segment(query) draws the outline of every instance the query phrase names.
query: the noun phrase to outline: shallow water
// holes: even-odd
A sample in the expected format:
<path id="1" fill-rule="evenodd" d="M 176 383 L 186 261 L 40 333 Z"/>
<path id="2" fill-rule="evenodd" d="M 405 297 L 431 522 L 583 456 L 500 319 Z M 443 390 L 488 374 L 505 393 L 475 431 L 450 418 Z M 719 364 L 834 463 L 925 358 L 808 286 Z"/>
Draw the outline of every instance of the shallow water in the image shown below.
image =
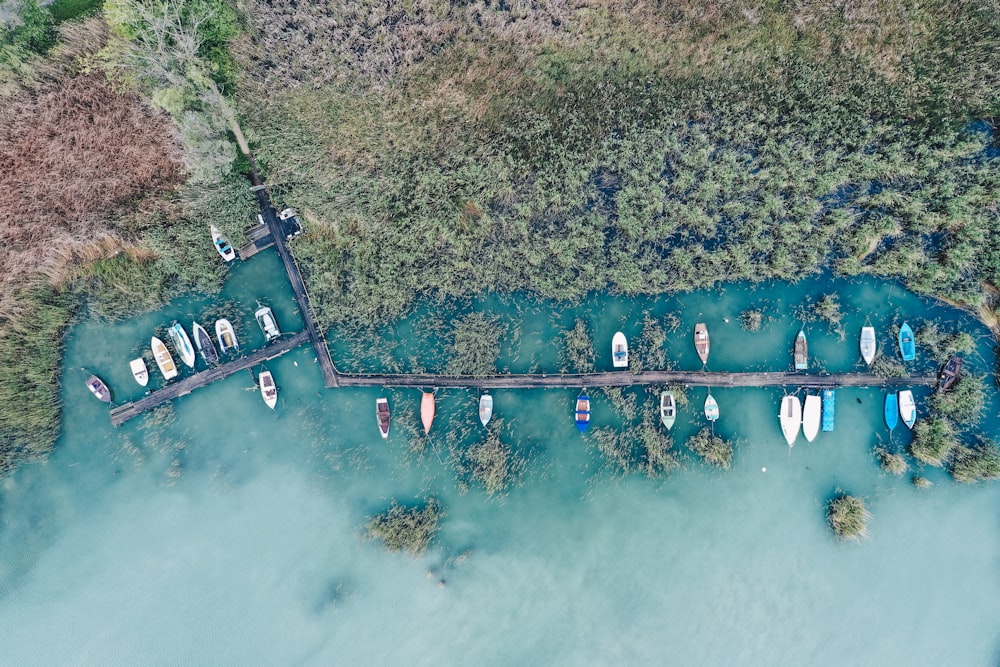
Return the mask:
<path id="1" fill-rule="evenodd" d="M 937 468 L 920 471 L 936 484 L 926 492 L 880 472 L 870 452 L 878 437 L 885 442 L 880 390 L 839 390 L 836 431 L 788 451 L 775 418 L 782 390 L 714 390 L 722 412 L 716 432 L 740 439 L 733 468 L 725 473 L 706 468 L 685 454 L 685 468 L 659 480 L 609 473 L 592 444 L 575 431 L 570 414 L 575 390 L 495 391 L 495 414 L 507 421 L 514 443 L 530 460 L 519 484 L 502 499 L 488 499 L 476 485 L 465 494 L 434 452 L 443 452 L 445 431 L 475 420 L 475 391 L 441 391 L 431 447 L 421 457 L 409 453 L 401 419 L 416 419 L 418 391 L 388 390 L 395 417 L 389 441 L 378 438 L 373 406 L 378 390 L 324 389 L 310 348 L 302 347 L 269 364 L 282 391 L 277 411 L 266 410 L 246 373 L 178 399 L 171 410 L 114 428 L 83 385 L 81 366 L 103 375 L 119 401 L 142 395 L 126 364 L 158 325 L 201 315 L 210 300 L 182 300 L 161 311 L 108 327 L 88 320 L 75 327 L 68 340 L 63 385 L 66 428 L 49 463 L 26 467 L 0 483 L 0 622 L 4 630 L 3 664 L 550 664 L 986 665 L 1000 657 L 1000 485 L 958 486 Z M 689 336 L 694 321 L 707 321 L 712 337 L 712 370 L 786 369 L 798 323 L 793 313 L 805 298 L 836 290 L 847 314 L 845 342 L 818 322 L 807 325 L 811 350 L 830 372 L 857 368 L 856 332 L 869 314 L 885 345 L 896 318 L 940 317 L 973 329 L 982 337 L 975 371 L 987 374 L 995 363 L 984 330 L 956 312 L 929 305 L 892 284 L 819 280 L 664 299 L 591 298 L 576 308 L 485 298 L 472 306 L 519 320 L 519 335 L 505 342 L 502 368 L 558 371 L 554 335 L 580 315 L 595 332 L 599 368 L 610 368 L 610 337 L 616 328 L 637 339 L 643 313 L 676 313 L 683 323 L 667 340 L 668 357 L 680 368 L 699 367 Z M 395 498 L 408 502 L 429 494 L 441 499 L 447 512 L 437 547 L 419 560 L 390 554 L 361 539 L 363 519 Z M 272 306 L 285 332 L 301 326 L 272 251 L 235 270 L 221 299 L 240 302 L 246 348 L 264 342 L 252 318 L 256 297 Z M 872 512 L 871 536 L 863 545 L 837 544 L 825 524 L 824 504 L 838 487 L 865 496 Z M 706 391 L 695 387 L 675 430 L 677 443 L 703 425 L 698 412 Z M 743 333 L 736 318 L 748 304 L 765 304 L 772 319 L 758 334 Z M 404 352 L 429 305 L 394 329 Z M 593 391 L 595 427 L 617 420 L 605 397 Z M 331 334 L 339 364 L 348 343 Z M 996 433 L 994 403 L 982 430 Z M 892 437 L 897 447 L 909 439 L 900 426 Z M 652 399 L 641 399 L 641 409 L 656 410 Z"/>

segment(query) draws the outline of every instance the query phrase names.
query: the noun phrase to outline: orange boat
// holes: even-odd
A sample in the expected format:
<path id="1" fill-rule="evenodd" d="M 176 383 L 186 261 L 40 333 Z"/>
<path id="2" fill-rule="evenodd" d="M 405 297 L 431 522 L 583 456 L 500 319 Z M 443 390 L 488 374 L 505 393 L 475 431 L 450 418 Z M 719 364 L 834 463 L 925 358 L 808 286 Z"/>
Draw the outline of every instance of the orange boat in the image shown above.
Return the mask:
<path id="1" fill-rule="evenodd" d="M 425 434 L 429 434 L 435 413 L 435 402 L 433 392 L 424 392 L 422 396 L 421 407 L 421 417 L 425 432 Z"/>

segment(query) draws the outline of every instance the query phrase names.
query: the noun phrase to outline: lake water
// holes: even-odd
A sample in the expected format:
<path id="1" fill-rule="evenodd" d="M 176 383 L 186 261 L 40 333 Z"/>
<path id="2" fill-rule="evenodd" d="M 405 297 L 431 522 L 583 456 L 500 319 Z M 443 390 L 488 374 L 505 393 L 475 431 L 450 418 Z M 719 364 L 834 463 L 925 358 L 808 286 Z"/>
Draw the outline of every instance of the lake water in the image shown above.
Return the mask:
<path id="1" fill-rule="evenodd" d="M 127 369 L 156 327 L 202 315 L 214 303 L 228 303 L 249 349 L 264 342 L 252 318 L 256 297 L 272 306 L 284 331 L 302 326 L 272 250 L 235 269 L 222 296 L 179 301 L 160 311 L 110 326 L 85 320 L 68 337 L 62 385 L 66 427 L 49 462 L 25 467 L 0 483 L 0 663 L 14 665 L 344 664 L 611 665 L 996 665 L 1000 659 L 1000 485 L 958 485 L 939 469 L 919 470 L 936 485 L 918 492 L 908 480 L 880 473 L 871 449 L 886 438 L 880 390 L 839 390 L 836 431 L 788 450 L 775 419 L 782 389 L 714 390 L 722 414 L 715 431 L 739 440 L 733 468 L 725 473 L 698 464 L 681 443 L 700 427 L 705 388 L 690 388 L 691 403 L 673 431 L 685 467 L 661 479 L 615 475 L 571 422 L 574 390 L 495 391 L 495 415 L 506 420 L 511 443 L 529 459 L 519 483 L 502 498 L 489 498 L 475 484 L 465 492 L 440 459 L 447 430 L 475 424 L 475 391 L 440 391 L 431 449 L 414 456 L 400 422 L 417 419 L 417 390 L 324 389 L 311 347 L 300 348 L 269 364 L 282 391 L 276 411 L 266 410 L 247 372 L 178 399 L 170 410 L 113 429 L 104 408 L 84 388 L 82 366 L 105 377 L 119 402 L 142 395 Z M 486 297 L 470 306 L 517 319 L 500 364 L 514 371 L 558 371 L 556 332 L 583 316 L 594 330 L 600 368 L 610 368 L 610 338 L 617 328 L 637 340 L 643 314 L 676 314 L 682 324 L 667 340 L 668 357 L 678 368 L 699 368 L 689 336 L 695 321 L 707 321 L 712 337 L 711 370 L 786 369 L 798 323 L 794 311 L 807 299 L 836 290 L 846 313 L 844 342 L 824 324 L 808 323 L 811 350 L 829 372 L 857 369 L 857 332 L 868 315 L 887 345 L 892 322 L 938 316 L 980 336 L 980 356 L 967 360 L 978 374 L 990 373 L 995 363 L 988 333 L 961 314 L 930 305 L 892 284 L 820 279 L 661 299 L 592 298 L 574 307 Z M 407 503 L 433 494 L 447 510 L 437 544 L 421 559 L 391 554 L 361 539 L 365 517 L 386 507 L 393 497 Z M 867 498 L 871 537 L 861 545 L 837 543 L 826 526 L 824 505 L 838 487 Z M 396 327 L 385 345 L 435 364 L 434 341 L 411 334 L 434 308 L 427 305 Z M 384 443 L 375 428 L 374 398 L 388 395 L 394 411 L 393 433 Z M 742 332 L 737 317 L 749 305 L 765 306 L 770 319 L 759 334 Z M 618 423 L 606 398 L 594 390 L 594 427 Z M 982 431 L 995 435 L 997 407 L 991 399 Z M 338 364 L 350 344 L 331 331 Z M 899 427 L 891 443 L 902 447 L 910 436 Z M 655 410 L 655 403 L 639 390 L 641 410 Z"/>

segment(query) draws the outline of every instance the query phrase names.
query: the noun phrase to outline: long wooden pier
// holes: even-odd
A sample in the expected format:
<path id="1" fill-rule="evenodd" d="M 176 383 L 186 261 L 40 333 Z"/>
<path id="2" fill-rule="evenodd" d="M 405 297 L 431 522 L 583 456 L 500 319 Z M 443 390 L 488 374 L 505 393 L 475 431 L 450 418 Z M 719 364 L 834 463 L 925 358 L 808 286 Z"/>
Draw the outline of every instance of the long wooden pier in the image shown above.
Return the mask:
<path id="1" fill-rule="evenodd" d="M 117 426 L 142 413 L 160 406 L 176 398 L 190 393 L 194 390 L 269 360 L 279 357 L 309 340 L 309 333 L 304 330 L 280 341 L 260 349 L 249 355 L 189 376 L 150 393 L 137 401 L 126 403 L 112 409 L 110 413 L 112 424 Z"/>

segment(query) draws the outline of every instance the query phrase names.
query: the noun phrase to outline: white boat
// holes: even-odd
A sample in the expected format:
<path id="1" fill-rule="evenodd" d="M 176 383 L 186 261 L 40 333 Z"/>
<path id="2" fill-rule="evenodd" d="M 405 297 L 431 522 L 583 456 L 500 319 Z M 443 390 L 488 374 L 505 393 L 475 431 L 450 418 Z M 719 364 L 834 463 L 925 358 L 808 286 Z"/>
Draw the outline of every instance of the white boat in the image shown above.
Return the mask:
<path id="1" fill-rule="evenodd" d="M 818 434 L 820 429 L 822 408 L 822 400 L 820 396 L 815 394 L 806 395 L 802 412 L 802 430 L 807 442 L 812 442 Z"/>
<path id="2" fill-rule="evenodd" d="M 176 365 L 169 351 L 163 341 L 155 336 L 151 338 L 151 348 L 156 362 L 165 379 L 169 380 L 177 376 L 178 372 Z"/>
<path id="3" fill-rule="evenodd" d="M 660 414 L 663 425 L 670 431 L 676 420 L 676 401 L 673 392 L 667 391 L 661 392 L 660 409 Z"/>
<path id="4" fill-rule="evenodd" d="M 491 419 L 493 408 L 493 399 L 491 395 L 487 393 L 483 393 L 480 399 L 479 406 L 479 416 L 482 424 L 485 428 Z"/>
<path id="5" fill-rule="evenodd" d="M 208 364 L 214 364 L 219 362 L 219 356 L 209 334 L 198 322 L 194 321 L 192 329 L 195 344 L 204 361 Z"/>
<path id="6" fill-rule="evenodd" d="M 97 375 L 90 375 L 87 380 L 87 387 L 96 398 L 103 402 L 110 403 L 111 401 L 111 395 L 110 390 L 104 382 Z"/>
<path id="7" fill-rule="evenodd" d="M 786 395 L 782 400 L 779 418 L 782 431 L 788 445 L 792 447 L 798 435 L 799 429 L 802 422 L 801 404 L 797 396 L 791 395 Z"/>
<path id="8" fill-rule="evenodd" d="M 719 417 L 719 407 L 713 396 L 709 393 L 705 402 L 704 408 L 706 419 L 712 422 L 716 421 Z"/>
<path id="9" fill-rule="evenodd" d="M 279 337 L 281 333 L 278 327 L 272 311 L 269 307 L 263 306 L 258 309 L 255 313 L 255 317 L 260 327 L 266 338 L 266 342 L 270 342 Z"/>
<path id="10" fill-rule="evenodd" d="M 622 332 L 616 332 L 613 337 L 612 345 L 613 357 L 613 366 L 616 368 L 627 368 L 629 364 L 628 349 L 627 339 Z"/>
<path id="11" fill-rule="evenodd" d="M 210 228 L 214 246 L 224 260 L 224 261 L 229 262 L 236 258 L 236 254 L 233 248 L 229 242 L 213 224 Z"/>
<path id="12" fill-rule="evenodd" d="M 233 326 L 228 319 L 223 318 L 216 321 L 215 326 L 216 336 L 223 354 L 230 352 L 239 352 L 239 347 Z"/>
<path id="13" fill-rule="evenodd" d="M 916 408 L 914 398 L 911 390 L 904 390 L 899 392 L 898 397 L 898 404 L 900 416 L 907 427 L 912 429 L 916 419 Z"/>
<path id="14" fill-rule="evenodd" d="M 140 357 L 131 361 L 130 366 L 133 376 L 137 383 L 141 386 L 147 386 L 149 377 L 148 370 L 143 358 Z"/>
<path id="15" fill-rule="evenodd" d="M 871 365 L 876 354 L 877 346 L 874 326 L 866 326 L 861 329 L 860 346 L 861 355 L 867 365 Z"/>
<path id="16" fill-rule="evenodd" d="M 196 361 L 195 352 L 187 333 L 179 323 L 174 323 L 168 331 L 170 337 L 176 352 L 180 355 L 182 361 L 188 366 L 194 368 Z"/>
<path id="17" fill-rule="evenodd" d="M 384 440 L 388 438 L 390 427 L 390 412 L 388 400 L 385 398 L 378 398 L 376 401 L 376 416 L 381 436 Z"/>
<path id="18" fill-rule="evenodd" d="M 269 408 L 274 409 L 277 401 L 277 389 L 271 371 L 265 370 L 259 374 L 259 385 L 262 397 L 265 403 Z"/>

